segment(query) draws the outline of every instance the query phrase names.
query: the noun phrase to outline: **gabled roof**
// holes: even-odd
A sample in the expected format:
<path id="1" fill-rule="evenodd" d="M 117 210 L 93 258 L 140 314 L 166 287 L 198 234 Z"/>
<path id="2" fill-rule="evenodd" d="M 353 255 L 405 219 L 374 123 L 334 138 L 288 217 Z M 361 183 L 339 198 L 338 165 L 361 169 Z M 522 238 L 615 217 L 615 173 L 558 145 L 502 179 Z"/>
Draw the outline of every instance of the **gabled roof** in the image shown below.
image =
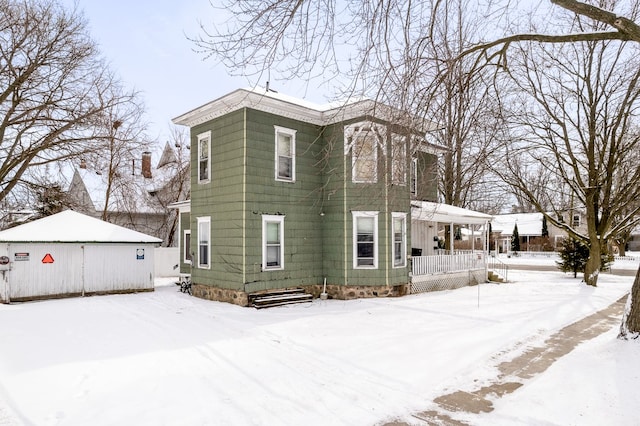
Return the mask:
<path id="1" fill-rule="evenodd" d="M 82 242 L 86 243 L 93 242 L 118 243 L 161 243 L 161 239 L 154 237 L 116 225 L 70 210 L 62 212 L 0 232 L 0 242 Z"/>
<path id="2" fill-rule="evenodd" d="M 112 186 L 107 211 L 112 212 L 133 212 L 147 214 L 163 214 L 166 210 L 163 205 L 155 198 L 155 194 L 167 187 L 177 175 L 181 166 L 178 162 L 175 152 L 171 146 L 167 143 L 156 168 L 152 168 L 151 178 L 145 178 L 140 172 L 139 166 L 130 166 L 131 162 L 124 161 L 125 166 L 118 170 L 120 176 L 114 186 Z M 74 170 L 74 174 L 68 191 L 78 195 L 75 191 L 81 191 L 76 186 L 83 186 L 95 211 L 103 211 L 105 203 L 108 184 L 108 176 L 88 164 L 87 168 L 79 168 Z"/>
<path id="3" fill-rule="evenodd" d="M 511 236 L 515 226 L 517 223 L 518 229 L 518 234 L 521 236 L 542 236 L 542 227 L 543 217 L 542 213 L 518 213 L 516 214 L 504 214 L 494 216 L 492 223 L 492 232 L 499 232 L 504 236 Z"/>

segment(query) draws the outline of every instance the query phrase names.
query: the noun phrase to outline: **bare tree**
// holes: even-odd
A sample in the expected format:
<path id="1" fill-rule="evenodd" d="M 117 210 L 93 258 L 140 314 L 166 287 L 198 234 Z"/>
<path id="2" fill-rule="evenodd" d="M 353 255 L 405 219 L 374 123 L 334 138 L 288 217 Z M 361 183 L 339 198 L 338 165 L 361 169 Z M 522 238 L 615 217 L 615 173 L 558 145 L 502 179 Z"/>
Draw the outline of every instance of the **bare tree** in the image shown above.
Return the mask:
<path id="1" fill-rule="evenodd" d="M 639 117 L 637 111 L 640 104 L 640 64 L 635 58 L 639 52 L 637 47 L 629 47 L 617 41 L 597 42 L 553 46 L 518 46 L 518 57 L 512 61 L 509 74 L 515 87 L 512 104 L 515 108 L 510 118 L 513 128 L 519 132 L 511 137 L 516 141 L 510 146 L 499 174 L 539 211 L 545 214 L 548 221 L 589 246 L 590 254 L 585 270 L 585 283 L 596 286 L 602 251 L 606 250 L 607 242 L 621 230 L 629 227 L 640 210 L 627 208 L 640 196 L 640 188 L 636 183 L 640 177 L 640 164 L 632 159 L 640 147 L 640 137 L 633 130 Z M 587 232 L 582 234 L 570 221 L 560 222 L 557 215 L 549 213 L 549 206 L 553 212 L 577 209 L 585 211 Z M 539 193 L 539 186 L 530 180 L 528 170 L 546 174 L 549 180 L 546 191 Z M 587 26 L 579 20 L 575 23 L 580 27 Z"/>
<path id="2" fill-rule="evenodd" d="M 179 201 L 188 200 L 190 197 L 190 148 L 188 131 L 184 128 L 180 128 L 174 125 L 170 129 L 171 140 L 167 143 L 172 144 L 175 149 L 175 157 L 168 159 L 167 165 L 159 164 L 169 169 L 169 178 L 157 196 L 158 201 L 168 212 L 166 229 L 163 240 L 163 245 L 170 247 L 175 245 L 177 242 L 175 238 L 179 223 L 179 213 L 177 209 L 168 209 L 169 204 Z"/>
<path id="3" fill-rule="evenodd" d="M 223 6 L 234 18 L 210 32 L 203 24 L 204 34 L 194 39 L 203 52 L 220 60 L 230 69 L 245 74 L 248 68 L 259 75 L 268 69 L 286 73 L 285 77 L 313 77 L 314 72 L 323 73 L 329 78 L 346 75 L 351 89 L 361 88 L 370 95 L 397 91 L 402 100 L 391 104 L 414 112 L 411 101 L 422 90 L 403 78 L 414 70 L 424 74 L 441 61 L 438 57 L 419 57 L 430 37 L 438 11 L 449 3 L 445 1 L 417 2 L 406 0 L 368 2 L 324 0 L 309 1 L 295 0 L 233 0 Z M 510 70 L 510 52 L 523 42 L 558 45 L 612 40 L 640 42 L 640 27 L 635 22 L 639 5 L 635 2 L 601 2 L 597 5 L 573 0 L 549 0 L 552 5 L 551 15 L 561 11 L 581 22 L 586 18 L 599 24 L 582 26 L 567 25 L 555 26 L 555 33 L 545 33 L 530 25 L 522 32 L 515 31 L 503 37 L 496 35 L 499 28 L 487 33 L 491 40 L 472 40 L 452 61 L 448 57 L 445 62 L 473 61 L 467 72 L 491 68 L 498 81 L 500 70 Z M 598 152 L 606 155 L 599 162 L 603 169 L 588 167 L 586 171 L 569 155 L 561 180 L 572 182 L 568 188 L 560 187 L 559 199 L 569 199 L 575 190 L 591 217 L 589 236 L 581 236 L 594 241 L 591 249 L 595 252 L 603 241 L 629 221 L 623 218 L 614 226 L 611 217 L 616 213 L 600 211 L 603 202 L 610 202 L 614 187 L 627 201 L 632 189 L 609 185 L 615 171 L 610 166 L 619 160 L 611 149 L 625 146 L 620 130 L 628 127 L 633 114 L 631 109 L 624 119 L 613 125 L 614 133 L 598 141 L 594 128 L 585 134 L 597 139 L 578 140 L 579 145 L 587 148 L 582 154 L 588 156 L 601 142 L 609 145 Z M 544 111 L 544 102 L 539 109 L 552 119 L 547 122 L 548 134 L 534 135 L 542 140 L 555 138 L 573 141 L 575 136 L 558 122 L 553 123 L 555 110 Z M 541 152 L 573 154 L 571 148 L 558 144 L 554 150 L 540 145 L 537 150 L 516 145 L 511 148 L 512 154 L 527 151 L 532 161 L 545 168 L 545 158 L 540 156 Z M 520 2 L 507 1 L 489 2 L 483 18 L 494 20 L 495 15 L 520 7 Z M 587 283 L 596 284 L 599 254 L 588 265 Z M 635 97 L 636 69 L 621 77 L 629 83 L 629 96 Z M 598 89 L 611 94 L 610 82 L 601 79 L 597 81 Z M 432 86 L 436 87 L 449 76 L 444 72 L 436 75 Z M 593 106 L 590 110 L 593 125 L 601 118 Z M 534 86 L 540 91 L 533 94 L 547 93 L 548 87 Z M 550 63 L 544 58 L 538 63 L 538 69 Z M 620 84 L 620 76 L 611 75 L 614 84 Z M 575 236 L 575 229 L 562 225 L 566 231 Z M 631 306 L 640 306 L 640 299 L 636 296 Z M 517 170 L 513 161 L 506 165 L 513 171 Z M 386 90 L 384 82 L 398 83 L 392 84 Z M 550 66 L 567 65 L 556 61 Z M 550 167 L 546 170 L 552 174 L 557 173 Z M 595 106 L 599 99 L 589 99 Z M 524 135 L 524 142 L 532 135 Z M 542 202 L 536 208 L 543 209 Z"/>
<path id="4" fill-rule="evenodd" d="M 53 0 L 16 1 L 0 0 L 0 186 L 0 201 L 9 195 L 16 187 L 28 182 L 28 169 L 74 158 L 94 148 L 95 142 L 108 135 L 111 128 L 103 126 L 108 111 L 118 105 L 129 104 L 136 94 L 123 92 L 118 82 L 106 67 L 94 43 L 89 36 L 86 21 L 75 11 L 69 11 Z"/>

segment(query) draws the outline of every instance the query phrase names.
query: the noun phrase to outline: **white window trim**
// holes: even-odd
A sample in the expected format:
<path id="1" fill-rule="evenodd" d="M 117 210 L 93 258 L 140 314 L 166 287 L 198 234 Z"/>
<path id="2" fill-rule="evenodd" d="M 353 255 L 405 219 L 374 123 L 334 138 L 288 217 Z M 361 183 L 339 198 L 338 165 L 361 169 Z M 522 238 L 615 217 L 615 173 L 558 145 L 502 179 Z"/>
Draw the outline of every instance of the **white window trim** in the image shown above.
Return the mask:
<path id="1" fill-rule="evenodd" d="M 267 271 L 284 270 L 284 223 L 285 215 L 262 215 L 262 271 Z M 276 266 L 267 266 L 267 223 L 272 223 L 274 222 L 279 223 L 280 255 L 280 265 Z"/>
<path id="2" fill-rule="evenodd" d="M 198 184 L 205 184 L 210 182 L 212 173 L 211 168 L 211 131 L 208 131 L 197 135 L 197 174 Z M 208 156 L 207 161 L 207 176 L 204 180 L 200 178 L 200 164 L 201 146 L 201 142 L 203 139 L 207 139 Z"/>
<path id="3" fill-rule="evenodd" d="M 275 125 L 274 124 L 275 134 L 275 161 L 274 166 L 275 180 L 290 183 L 294 183 L 296 179 L 296 136 L 297 130 L 287 128 Z M 280 133 L 287 135 L 291 137 L 291 153 L 292 163 L 291 178 L 289 179 L 280 177 L 278 171 L 279 166 L 278 145 L 278 134 Z"/>
<path id="4" fill-rule="evenodd" d="M 410 191 L 413 196 L 417 195 L 418 177 L 418 161 L 415 157 L 411 159 L 410 170 Z"/>
<path id="5" fill-rule="evenodd" d="M 345 127 L 344 131 L 345 145 L 344 151 L 345 155 L 351 154 L 351 161 L 352 165 L 351 172 L 351 179 L 353 183 L 377 183 L 378 179 L 378 151 L 382 150 L 383 155 L 386 155 L 386 127 L 369 121 L 362 121 L 364 122 L 355 123 Z M 354 155 L 355 138 L 362 132 L 370 133 L 373 138 L 374 149 L 373 153 L 374 159 L 374 175 L 372 180 L 361 180 L 356 178 L 355 168 L 356 168 L 357 155 Z"/>
<path id="6" fill-rule="evenodd" d="M 392 215 L 391 238 L 392 250 L 392 262 L 393 268 L 405 268 L 407 265 L 407 246 L 406 229 L 407 219 L 406 221 L 407 213 L 393 212 Z M 396 257 L 395 224 L 396 219 L 403 219 L 401 232 L 402 234 L 402 244 L 403 244 L 401 256 L 402 264 L 396 265 L 395 261 Z"/>
<path id="7" fill-rule="evenodd" d="M 392 151 L 391 155 L 392 159 L 392 184 L 405 186 L 407 181 L 407 146 L 406 137 L 398 134 L 392 134 L 391 138 L 392 142 L 391 147 Z"/>
<path id="8" fill-rule="evenodd" d="M 191 230 L 189 229 L 185 229 L 183 233 L 182 248 L 183 259 L 183 263 L 190 264 L 192 264 L 193 255 L 191 260 L 186 258 L 188 253 L 189 255 L 190 249 L 190 243 L 188 246 L 186 243 L 187 238 L 186 237 L 187 235 L 191 236 Z"/>
<path id="9" fill-rule="evenodd" d="M 579 214 L 572 214 L 572 227 L 580 227 L 581 223 L 581 218 Z"/>
<path id="10" fill-rule="evenodd" d="M 211 241 L 212 237 L 211 232 L 211 221 L 210 217 L 197 217 L 197 231 L 198 229 L 197 244 L 198 268 L 203 269 L 211 269 Z M 206 264 L 202 263 L 200 247 L 200 225 L 206 223 L 208 228 L 208 232 L 207 255 Z"/>
<path id="11" fill-rule="evenodd" d="M 375 211 L 352 211 L 352 235 L 353 269 L 378 269 L 378 218 L 379 212 Z M 373 255 L 373 265 L 358 265 L 357 234 L 357 222 L 358 218 L 374 218 L 373 237 L 373 242 L 374 246 Z"/>

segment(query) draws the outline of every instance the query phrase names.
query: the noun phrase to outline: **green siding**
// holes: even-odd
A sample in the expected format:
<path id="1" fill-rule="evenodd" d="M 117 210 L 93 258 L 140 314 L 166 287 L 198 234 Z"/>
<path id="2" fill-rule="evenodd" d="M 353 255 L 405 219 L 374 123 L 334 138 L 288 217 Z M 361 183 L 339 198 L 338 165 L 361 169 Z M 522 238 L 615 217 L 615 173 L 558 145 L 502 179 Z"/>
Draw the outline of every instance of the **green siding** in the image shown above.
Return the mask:
<path id="1" fill-rule="evenodd" d="M 192 251 L 197 252 L 197 217 L 211 217 L 211 269 L 198 269 L 195 260 L 191 278 L 196 283 L 251 292 L 261 290 L 321 283 L 326 276 L 328 284 L 349 285 L 394 285 L 407 283 L 410 264 L 403 268 L 393 268 L 391 228 L 393 211 L 407 213 L 407 251 L 410 252 L 410 202 L 409 185 L 390 185 L 391 156 L 389 143 L 385 153 L 379 147 L 378 182 L 373 184 L 356 184 L 351 182 L 351 155 L 344 155 L 344 123 L 321 128 L 311 124 L 252 109 L 242 109 L 192 128 L 192 164 L 197 164 L 197 135 L 211 130 L 211 182 L 202 185 L 197 183 L 197 167 L 192 167 L 192 193 L 190 223 L 192 231 Z M 378 211 L 378 269 L 353 269 L 352 211 Z M 262 217 L 266 215 L 284 215 L 284 270 L 262 271 Z M 275 126 L 296 130 L 296 168 L 295 182 L 284 182 L 275 180 Z M 434 155 L 419 153 L 419 167 L 426 177 L 419 181 L 419 198 L 435 200 L 437 193 Z M 368 119 L 363 116 L 353 122 Z"/>
<path id="2" fill-rule="evenodd" d="M 320 283 L 322 279 L 322 235 L 320 225 L 320 202 L 321 170 L 315 165 L 322 146 L 317 139 L 319 127 L 306 123 L 250 109 L 247 112 L 247 206 L 247 231 L 246 235 L 247 259 L 247 279 L 246 290 L 251 291 Z M 262 272 L 262 218 L 263 214 L 274 215 L 284 215 L 284 270 Z M 284 182 L 275 180 L 275 126 L 296 130 L 296 164 L 295 182 Z"/>
<path id="3" fill-rule="evenodd" d="M 237 265 L 242 263 L 242 200 L 244 112 L 239 110 L 196 127 L 191 130 L 192 150 L 191 148 L 192 164 L 197 164 L 197 135 L 211 130 L 211 179 L 209 183 L 199 184 L 197 178 L 197 167 L 192 167 L 191 210 L 192 244 L 196 253 L 198 241 L 197 226 L 197 217 L 211 217 L 211 254 L 210 269 L 200 269 L 195 258 L 192 276 L 193 283 L 212 285 L 224 288 L 240 288 L 242 280 L 242 271 Z"/>

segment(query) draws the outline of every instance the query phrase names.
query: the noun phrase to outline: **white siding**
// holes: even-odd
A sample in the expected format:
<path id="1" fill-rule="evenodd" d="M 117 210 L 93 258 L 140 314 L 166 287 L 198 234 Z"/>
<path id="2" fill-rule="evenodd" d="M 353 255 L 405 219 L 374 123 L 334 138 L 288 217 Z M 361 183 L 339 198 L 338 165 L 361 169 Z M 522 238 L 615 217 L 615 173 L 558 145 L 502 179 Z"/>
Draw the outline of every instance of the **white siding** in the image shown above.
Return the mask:
<path id="1" fill-rule="evenodd" d="M 152 290 L 154 286 L 154 244 L 143 243 L 118 244 L 114 243 L 10 243 L 3 246 L 0 255 L 9 255 L 10 263 L 9 270 L 4 272 L 4 279 L 0 281 L 0 301 L 25 300 L 66 295 L 81 295 L 89 293 L 99 293 L 122 292 L 141 290 Z M 53 259 L 53 263 L 44 263 L 43 259 L 48 255 Z"/>
<path id="2" fill-rule="evenodd" d="M 19 243 L 17 244 L 9 244 L 9 256 L 11 267 L 7 284 L 9 288 L 8 294 L 11 300 L 47 296 L 52 296 L 66 294 L 82 294 L 83 289 L 82 276 L 83 253 L 80 244 L 37 244 Z M 53 263 L 43 263 L 42 261 L 47 254 L 53 258 Z M 28 257 L 19 255 L 16 259 L 16 254 L 28 254 Z"/>
<path id="3" fill-rule="evenodd" d="M 86 293 L 103 292 L 113 292 L 146 289 L 153 289 L 154 251 L 154 246 L 147 244 L 130 244 L 124 245 L 98 244 L 90 245 L 85 243 L 84 284 Z M 143 251 L 138 253 L 139 249 Z"/>

